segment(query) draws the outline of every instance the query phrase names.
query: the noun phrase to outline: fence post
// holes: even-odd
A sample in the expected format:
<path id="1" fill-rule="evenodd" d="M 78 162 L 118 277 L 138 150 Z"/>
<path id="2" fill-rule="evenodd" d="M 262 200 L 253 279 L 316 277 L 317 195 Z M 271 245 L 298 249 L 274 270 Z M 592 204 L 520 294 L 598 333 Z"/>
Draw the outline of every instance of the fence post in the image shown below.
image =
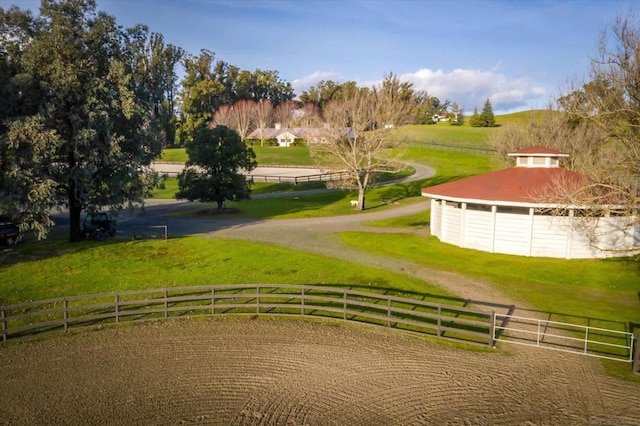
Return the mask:
<path id="1" fill-rule="evenodd" d="M 301 316 L 305 316 L 305 287 L 304 284 L 301 288 Z"/>
<path id="2" fill-rule="evenodd" d="M 115 321 L 117 325 L 119 322 L 119 293 L 116 293 L 115 296 Z"/>
<path id="3" fill-rule="evenodd" d="M 258 285 L 256 285 L 256 314 L 259 315 L 260 313 L 260 286 Z"/>
<path id="4" fill-rule="evenodd" d="M 495 345 L 495 336 L 496 326 L 495 328 L 496 322 L 496 315 L 495 311 L 491 311 L 490 328 L 489 347 L 493 348 L 497 347 Z"/>
<path id="5" fill-rule="evenodd" d="M 212 316 L 215 316 L 215 287 L 212 287 L 211 290 L 211 296 Z"/>
<path id="6" fill-rule="evenodd" d="M 541 320 L 538 319 L 537 321 L 538 323 L 537 329 L 536 342 L 536 346 L 537 348 L 540 344 L 540 340 L 541 324 Z"/>
<path id="7" fill-rule="evenodd" d="M 168 317 L 168 292 L 167 288 L 165 288 L 163 289 L 164 299 L 164 318 L 167 319 Z"/>
<path id="8" fill-rule="evenodd" d="M 437 309 L 437 337 L 441 337 L 441 327 L 442 311 L 441 306 L 442 305 L 438 304 Z"/>
<path id="9" fill-rule="evenodd" d="M 65 297 L 63 301 L 64 319 L 64 330 L 67 331 L 68 329 L 68 321 L 69 317 L 68 312 L 68 301 Z"/>
<path id="10" fill-rule="evenodd" d="M 584 350 L 584 354 L 586 354 L 588 353 L 589 333 L 589 326 L 586 326 L 585 331 L 585 337 Z"/>
<path id="11" fill-rule="evenodd" d="M 343 320 L 347 320 L 347 291 L 343 289 L 344 294 L 343 311 Z"/>
<path id="12" fill-rule="evenodd" d="M 634 374 L 640 374 L 640 330 L 635 335 L 631 334 L 631 348 L 633 352 L 632 370 Z"/>
<path id="13" fill-rule="evenodd" d="M 2 325 L 2 338 L 3 342 L 7 340 L 7 327 L 6 312 L 5 308 L 0 311 L 0 318 Z"/>
<path id="14" fill-rule="evenodd" d="M 387 299 L 387 327 L 390 327 L 391 320 L 390 322 L 391 316 L 391 300 L 389 296 Z"/>

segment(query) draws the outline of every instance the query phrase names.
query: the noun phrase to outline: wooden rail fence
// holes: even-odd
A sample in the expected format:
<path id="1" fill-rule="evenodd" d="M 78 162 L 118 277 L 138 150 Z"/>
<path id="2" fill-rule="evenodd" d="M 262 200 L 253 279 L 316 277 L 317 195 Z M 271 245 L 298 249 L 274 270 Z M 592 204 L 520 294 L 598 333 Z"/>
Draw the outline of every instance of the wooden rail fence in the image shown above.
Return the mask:
<path id="1" fill-rule="evenodd" d="M 480 155 L 493 156 L 497 154 L 497 150 L 490 148 L 475 147 L 452 144 L 446 144 L 435 142 L 419 141 L 409 143 L 410 148 L 428 149 L 432 149 L 444 151 L 461 152 Z"/>
<path id="2" fill-rule="evenodd" d="M 494 312 L 485 312 L 459 306 L 431 303 L 419 300 L 351 290 L 345 288 L 298 285 L 281 285 L 262 284 L 258 285 L 223 285 L 199 287 L 184 287 L 141 290 L 59 298 L 4 306 L 0 306 L 0 320 L 2 341 L 44 333 L 64 331 L 74 328 L 130 322 L 186 317 L 233 315 L 251 315 L 292 316 L 327 318 L 365 323 L 467 343 L 493 346 L 494 324 Z"/>
<path id="3" fill-rule="evenodd" d="M 297 177 L 288 176 L 252 175 L 248 175 L 246 179 L 252 182 L 277 183 L 287 183 L 296 185 L 300 183 L 325 182 L 340 181 L 348 179 L 353 175 L 348 172 L 343 171 L 341 172 L 333 172 L 303 176 L 295 176 Z"/>

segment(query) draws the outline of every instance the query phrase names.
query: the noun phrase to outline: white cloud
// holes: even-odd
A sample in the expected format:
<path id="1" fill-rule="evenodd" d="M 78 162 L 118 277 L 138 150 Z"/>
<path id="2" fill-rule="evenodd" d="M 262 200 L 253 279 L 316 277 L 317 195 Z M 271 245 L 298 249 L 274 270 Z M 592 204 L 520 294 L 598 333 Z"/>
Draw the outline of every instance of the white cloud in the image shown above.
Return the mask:
<path id="1" fill-rule="evenodd" d="M 497 71 L 498 66 L 491 70 L 455 69 L 449 72 L 424 68 L 412 73 L 401 74 L 397 77 L 402 81 L 412 82 L 414 90 L 425 90 L 429 95 L 438 97 L 441 101 L 448 100 L 456 102 L 464 107 L 467 114 L 471 114 L 476 106 L 480 111 L 488 97 L 495 113 L 501 113 L 546 107 L 549 100 L 547 90 L 524 77 L 510 77 Z M 295 93 L 299 95 L 322 80 L 332 80 L 340 83 L 350 80 L 338 72 L 322 72 L 318 71 L 292 82 Z M 381 80 L 375 81 L 357 81 L 358 86 L 367 87 L 380 84 Z"/>
<path id="2" fill-rule="evenodd" d="M 327 81 L 332 80 L 338 82 L 346 81 L 342 76 L 342 75 L 336 72 L 317 71 L 302 78 L 293 80 L 292 86 L 296 95 L 299 96 L 303 91 L 307 91 L 310 87 L 315 86 L 319 82 L 323 80 Z"/>
<path id="3" fill-rule="evenodd" d="M 482 108 L 486 99 L 490 99 L 494 112 L 504 112 L 544 107 L 547 102 L 547 92 L 545 88 L 536 85 L 524 77 L 509 77 L 494 70 L 486 71 L 481 70 L 455 69 L 449 73 L 441 70 L 421 69 L 416 72 L 399 75 L 400 80 L 411 82 L 416 90 L 424 90 L 431 95 L 443 100 L 447 99 L 462 105 L 467 113 L 471 113 L 475 107 Z"/>

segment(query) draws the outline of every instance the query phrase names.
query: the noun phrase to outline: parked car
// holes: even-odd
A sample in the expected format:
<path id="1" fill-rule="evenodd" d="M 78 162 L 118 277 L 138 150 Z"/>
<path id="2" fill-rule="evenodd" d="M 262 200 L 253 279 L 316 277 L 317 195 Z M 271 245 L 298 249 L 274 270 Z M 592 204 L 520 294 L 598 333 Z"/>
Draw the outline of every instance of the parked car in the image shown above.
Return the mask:
<path id="1" fill-rule="evenodd" d="M 0 243 L 9 246 L 13 245 L 18 242 L 21 238 L 21 232 L 18 226 L 12 222 L 0 220 Z"/>
<path id="2" fill-rule="evenodd" d="M 86 216 L 83 223 L 83 231 L 86 237 L 89 237 L 98 240 L 104 239 L 108 235 L 113 237 L 116 233 L 117 220 L 108 212 L 97 212 L 88 214 Z"/>

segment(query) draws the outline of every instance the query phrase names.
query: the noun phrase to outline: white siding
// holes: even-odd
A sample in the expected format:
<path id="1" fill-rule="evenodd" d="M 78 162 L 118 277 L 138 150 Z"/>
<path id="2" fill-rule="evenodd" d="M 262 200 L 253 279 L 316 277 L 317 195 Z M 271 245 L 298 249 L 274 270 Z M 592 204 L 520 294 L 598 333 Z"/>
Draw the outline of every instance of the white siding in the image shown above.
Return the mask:
<path id="1" fill-rule="evenodd" d="M 600 218 L 596 227 L 587 228 L 575 226 L 585 219 L 580 218 L 498 212 L 479 210 L 465 208 L 460 202 L 459 207 L 439 201 L 431 201 L 431 233 L 444 242 L 467 248 L 499 253 L 527 256 L 563 258 L 600 258 L 634 254 L 627 250 L 634 249 L 636 253 L 640 252 L 640 226 L 629 226 L 629 219 L 622 217 Z M 594 247 L 594 242 L 600 249 Z"/>
<path id="2" fill-rule="evenodd" d="M 632 225 L 629 218 L 621 217 L 614 217 L 610 218 L 600 218 L 591 222 L 587 227 L 581 226 L 574 227 L 571 242 L 571 257 L 576 258 L 588 258 L 595 257 L 600 258 L 624 255 L 624 250 L 638 249 L 638 240 L 634 238 L 634 233 L 638 231 Z M 584 225 L 584 219 L 576 218 L 576 223 Z"/>
<path id="3" fill-rule="evenodd" d="M 441 234 L 442 218 L 442 212 L 441 201 L 432 199 L 431 202 L 430 227 L 431 236 L 432 235 L 440 238 Z"/>
<path id="4" fill-rule="evenodd" d="M 442 205 L 442 215 L 441 240 L 445 242 L 460 246 L 461 244 L 461 221 L 462 211 L 460 208 L 456 208 L 449 205 Z"/>
<path id="5" fill-rule="evenodd" d="M 498 253 L 521 255 L 529 255 L 530 216 L 526 214 L 496 213 L 494 251 Z"/>
<path id="6" fill-rule="evenodd" d="M 493 251 L 493 246 L 492 242 L 493 238 L 493 225 L 492 212 L 473 210 L 467 209 L 465 215 L 465 222 L 464 227 L 465 231 L 464 240 L 464 247 L 486 251 Z"/>
<path id="7" fill-rule="evenodd" d="M 565 217 L 542 216 L 536 215 L 533 220 L 532 239 L 531 256 L 552 257 L 562 258 L 567 256 L 567 239 L 569 235 L 569 228 Z"/>

